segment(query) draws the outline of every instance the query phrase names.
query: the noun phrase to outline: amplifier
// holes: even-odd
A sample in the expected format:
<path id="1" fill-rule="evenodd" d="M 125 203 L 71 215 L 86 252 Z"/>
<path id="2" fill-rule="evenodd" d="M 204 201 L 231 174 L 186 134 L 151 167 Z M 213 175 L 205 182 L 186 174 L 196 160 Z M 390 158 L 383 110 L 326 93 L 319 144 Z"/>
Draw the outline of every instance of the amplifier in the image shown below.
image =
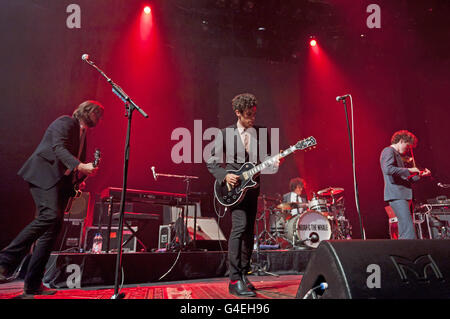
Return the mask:
<path id="1" fill-rule="evenodd" d="M 64 219 L 63 225 L 53 248 L 53 251 L 58 252 L 69 251 L 79 252 L 82 246 L 82 236 L 84 223 L 84 219 Z"/>
<path id="2" fill-rule="evenodd" d="M 80 197 L 74 198 L 72 202 L 72 206 L 68 212 L 65 212 L 64 217 L 66 219 L 71 219 L 78 220 L 86 218 L 89 204 L 90 194 L 89 192 L 83 192 Z"/>

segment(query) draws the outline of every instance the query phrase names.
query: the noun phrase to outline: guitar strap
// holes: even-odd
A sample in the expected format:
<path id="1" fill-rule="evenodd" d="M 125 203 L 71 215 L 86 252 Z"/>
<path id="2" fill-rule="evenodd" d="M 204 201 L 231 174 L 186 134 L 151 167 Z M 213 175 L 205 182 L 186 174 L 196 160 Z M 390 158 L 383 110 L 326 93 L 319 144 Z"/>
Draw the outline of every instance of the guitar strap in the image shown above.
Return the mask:
<path id="1" fill-rule="evenodd" d="M 86 134 L 87 129 L 85 128 L 81 128 L 80 137 L 80 144 L 78 153 L 77 158 L 80 159 L 82 151 L 84 146 Z"/>
<path id="2" fill-rule="evenodd" d="M 86 133 L 86 128 L 80 128 L 80 140 L 79 149 L 78 151 L 77 158 L 80 159 L 83 149 L 85 141 Z M 65 173 L 66 176 L 70 175 L 70 174 L 72 171 L 68 169 L 67 169 Z M 72 180 L 75 181 L 77 180 L 76 173 L 75 173 Z"/>

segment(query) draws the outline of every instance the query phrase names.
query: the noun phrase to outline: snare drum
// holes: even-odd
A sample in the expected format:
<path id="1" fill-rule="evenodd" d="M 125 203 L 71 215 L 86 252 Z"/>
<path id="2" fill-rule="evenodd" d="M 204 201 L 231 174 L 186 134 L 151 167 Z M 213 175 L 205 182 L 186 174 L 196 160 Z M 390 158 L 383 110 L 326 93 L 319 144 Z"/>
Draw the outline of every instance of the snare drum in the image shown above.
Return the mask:
<path id="1" fill-rule="evenodd" d="M 321 212 L 328 212 L 327 201 L 326 199 L 322 198 L 318 198 L 314 197 L 308 202 L 308 206 L 309 210 L 311 210 Z"/>
<path id="2" fill-rule="evenodd" d="M 289 240 L 293 240 L 293 242 L 304 241 L 304 244 L 310 247 L 315 248 L 319 245 L 320 241 L 324 240 L 328 240 L 332 237 L 332 232 L 331 225 L 327 217 L 320 212 L 308 210 L 308 211 L 289 220 L 286 224 L 286 232 Z M 308 240 L 312 237 L 316 237 L 319 239 L 315 242 Z"/>

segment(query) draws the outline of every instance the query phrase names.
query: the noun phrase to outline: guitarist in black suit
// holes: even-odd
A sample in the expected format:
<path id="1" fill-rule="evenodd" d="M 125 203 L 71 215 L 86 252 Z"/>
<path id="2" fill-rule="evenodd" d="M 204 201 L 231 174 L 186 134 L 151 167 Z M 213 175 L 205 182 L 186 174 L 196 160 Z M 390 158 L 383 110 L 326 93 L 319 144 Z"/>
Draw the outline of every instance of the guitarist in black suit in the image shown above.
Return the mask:
<path id="1" fill-rule="evenodd" d="M 220 182 L 236 186 L 239 181 L 238 175 L 227 173 L 227 170 L 237 170 L 247 161 L 261 161 L 265 158 L 258 158 L 262 144 L 266 144 L 265 151 L 270 152 L 269 136 L 260 136 L 261 132 L 260 128 L 254 125 L 257 107 L 257 101 L 254 95 L 245 92 L 234 97 L 232 101 L 232 107 L 237 119 L 237 123 L 221 131 L 221 135 L 217 137 L 215 146 L 212 150 L 210 158 L 207 162 L 207 167 L 211 174 Z M 254 238 L 254 225 L 257 212 L 257 200 L 260 192 L 259 176 L 254 179 L 258 184 L 257 188 L 249 189 L 245 194 L 243 200 L 233 206 L 229 207 L 231 211 L 232 227 L 228 242 L 228 254 L 230 276 L 229 293 L 239 296 L 256 296 L 254 286 L 249 282 L 247 275 L 250 270 L 250 263 L 253 250 Z M 224 167 L 220 164 L 226 159 Z"/>
<path id="2" fill-rule="evenodd" d="M 62 116 L 53 121 L 46 130 L 41 142 L 19 171 L 18 173 L 29 185 L 31 194 L 35 203 L 37 211 L 36 218 L 22 230 L 10 244 L 0 252 L 0 283 L 9 281 L 11 274 L 21 261 L 29 252 L 33 244 L 35 244 L 27 270 L 24 282 L 24 294 L 19 297 L 30 297 L 34 295 L 53 294 L 57 291 L 46 289 L 42 284 L 46 264 L 63 222 L 65 208 L 69 199 L 73 194 L 73 182 L 75 174 L 93 175 L 97 170 L 92 163 L 84 163 L 86 145 L 85 138 L 87 129 L 97 126 L 105 110 L 99 102 L 90 100 L 81 103 L 71 116 Z"/>

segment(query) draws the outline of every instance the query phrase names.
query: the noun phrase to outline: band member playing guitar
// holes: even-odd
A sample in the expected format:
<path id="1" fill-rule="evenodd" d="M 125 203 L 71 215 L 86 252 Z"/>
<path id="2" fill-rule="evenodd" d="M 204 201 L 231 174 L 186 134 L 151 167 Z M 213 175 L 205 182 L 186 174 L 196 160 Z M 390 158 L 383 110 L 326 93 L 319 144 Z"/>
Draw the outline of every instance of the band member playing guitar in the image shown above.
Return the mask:
<path id="1" fill-rule="evenodd" d="M 75 173 L 88 176 L 97 173 L 97 168 L 91 163 L 84 163 L 86 145 L 85 138 L 87 129 L 95 127 L 102 117 L 104 110 L 103 106 L 97 101 L 88 100 L 80 104 L 71 116 L 61 116 L 51 123 L 45 132 L 41 142 L 19 171 L 18 173 L 29 185 L 31 194 L 35 203 L 37 211 L 36 218 L 18 234 L 16 238 L 4 249 L 0 253 L 0 283 L 8 281 L 12 273 L 23 259 L 29 252 L 33 244 L 35 244 L 24 280 L 24 293 L 18 298 L 31 298 L 35 295 L 46 295 L 53 294 L 57 291 L 46 289 L 42 284 L 45 268 L 63 221 L 65 208 L 70 197 L 74 195 L 73 177 Z"/>
<path id="2" fill-rule="evenodd" d="M 227 185 L 231 189 L 239 184 L 239 175 L 231 173 L 227 173 L 227 169 L 239 169 L 244 162 L 250 157 L 250 149 L 257 143 L 259 137 L 251 133 L 258 130 L 253 130 L 256 116 L 257 106 L 257 101 L 255 96 L 251 94 L 245 93 L 234 97 L 232 101 L 232 107 L 238 122 L 227 129 L 222 130 L 222 139 L 223 144 L 212 150 L 211 158 L 207 161 L 207 167 L 210 172 L 221 185 Z M 229 293 L 239 296 L 256 296 L 255 291 L 255 287 L 248 280 L 247 275 L 250 270 L 250 261 L 253 249 L 254 231 L 254 226 L 257 209 L 257 201 L 260 187 L 249 189 L 238 204 L 230 207 L 231 212 L 232 226 L 230 236 L 228 242 L 228 251 L 230 279 L 229 288 Z M 226 151 L 226 142 L 231 139 L 234 143 L 235 154 L 227 154 L 227 158 L 226 168 L 222 167 L 220 163 L 223 163 L 223 152 Z M 245 149 L 245 158 L 238 159 L 239 155 L 238 146 L 241 150 Z M 256 180 L 259 182 L 259 175 Z"/>

